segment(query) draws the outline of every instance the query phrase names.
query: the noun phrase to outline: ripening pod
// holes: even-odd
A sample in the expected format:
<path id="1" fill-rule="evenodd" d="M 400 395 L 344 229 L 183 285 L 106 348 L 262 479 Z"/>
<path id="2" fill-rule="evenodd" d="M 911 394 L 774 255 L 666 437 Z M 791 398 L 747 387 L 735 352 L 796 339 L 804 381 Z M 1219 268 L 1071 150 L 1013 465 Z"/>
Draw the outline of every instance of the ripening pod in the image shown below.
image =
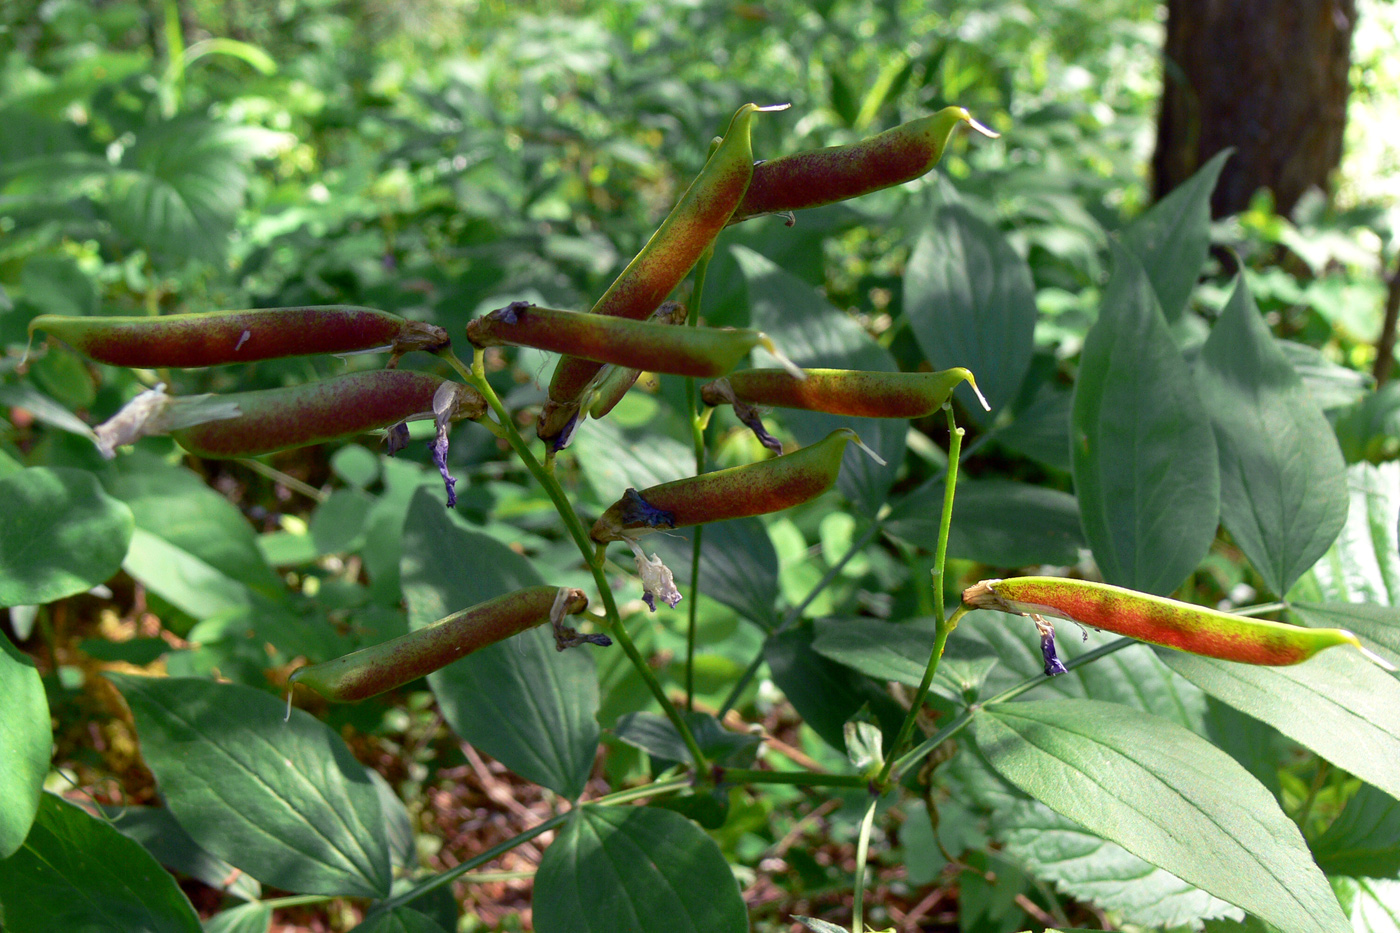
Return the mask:
<path id="1" fill-rule="evenodd" d="M 412 350 L 436 351 L 451 344 L 446 331 L 433 325 L 411 321 L 374 309 L 350 306 L 306 306 L 282 308 L 181 314 L 145 317 L 87 317 L 40 315 L 30 322 L 29 335 L 40 329 L 59 338 L 88 357 L 101 363 L 134 368 L 193 368 L 315 354 L 341 354 L 380 350 L 391 351 L 394 360 Z"/>
<path id="2" fill-rule="evenodd" d="M 787 107 L 762 107 L 749 103 L 737 110 L 724 136 L 694 181 L 647 243 L 592 308 L 590 313 L 638 320 L 649 317 L 687 275 L 728 222 L 747 189 L 754 170 L 750 131 L 753 114 Z M 576 418 L 583 395 L 603 364 L 568 356 L 558 362 L 549 386 L 548 399 L 537 423 L 537 435 L 551 442 Z"/>
<path id="3" fill-rule="evenodd" d="M 853 431 L 843 428 L 831 433 L 821 441 L 790 454 L 755 463 L 685 478 L 639 491 L 629 488 L 622 498 L 608 508 L 591 528 L 591 538 L 598 543 L 634 539 L 651 531 L 695 525 L 779 511 L 809 501 L 834 486 L 847 442 L 858 439 Z"/>
<path id="4" fill-rule="evenodd" d="M 409 420 L 435 418 L 434 400 L 443 385 L 452 385 L 450 405 L 439 397 L 439 410 L 448 408 L 447 420 L 479 419 L 486 410 L 486 401 L 474 389 L 425 373 L 389 370 L 352 373 L 310 384 L 217 396 L 219 401 L 237 406 L 240 415 L 171 432 L 180 445 L 194 455 L 211 458 L 247 457 L 349 437 Z"/>
<path id="5" fill-rule="evenodd" d="M 579 636 L 561 625 L 565 616 L 582 612 L 589 603 L 582 590 L 537 585 L 493 599 L 453 614 L 426 627 L 330 661 L 296 669 L 289 679 L 289 684 L 301 683 L 333 702 L 356 702 L 385 692 L 422 677 L 480 649 L 513 636 L 549 620 L 555 623 L 557 632 L 571 633 L 575 639 L 607 643 L 603 636 Z"/>
<path id="6" fill-rule="evenodd" d="M 621 400 L 632 387 L 645 369 L 616 366 L 597 382 L 591 396 L 592 400 L 588 407 L 589 418 L 600 419 L 605 417 Z M 649 320 L 666 325 L 684 325 L 687 317 L 687 308 L 678 302 L 669 301 L 662 304 Z"/>
<path id="7" fill-rule="evenodd" d="M 1349 643 L 1383 666 L 1390 666 L 1363 648 L 1353 633 L 1340 629 L 1307 628 L 1240 616 L 1107 584 L 1053 577 L 1022 577 L 1010 579 L 982 581 L 964 591 L 963 601 L 966 606 L 1032 616 L 1061 618 L 1159 645 L 1227 661 L 1276 666 L 1297 664 L 1330 647 Z M 1054 651 L 1047 652 L 1047 667 Z"/>
<path id="8" fill-rule="evenodd" d="M 735 223 L 765 214 L 790 212 L 834 203 L 911 181 L 927 173 L 938 163 L 954 130 L 963 123 L 992 138 L 999 136 L 979 123 L 963 108 L 954 106 L 849 145 L 802 151 L 762 162 L 754 167 L 751 183 L 729 222 Z"/>
<path id="9" fill-rule="evenodd" d="M 752 369 L 738 371 L 701 387 L 701 398 L 709 407 L 737 403 L 818 411 L 856 417 L 912 419 L 926 416 L 938 410 L 959 383 L 968 382 L 977 391 L 975 378 L 966 368 L 953 368 L 945 371 L 921 373 L 860 371 L 828 369 L 803 369 L 806 378 L 799 379 L 784 369 Z"/>
<path id="10" fill-rule="evenodd" d="M 473 320 L 467 327 L 468 339 L 477 347 L 505 344 L 532 347 L 599 363 L 672 374 L 708 378 L 728 372 L 766 339 L 759 331 L 726 328 L 679 328 L 660 323 L 537 307 L 521 301 Z"/>

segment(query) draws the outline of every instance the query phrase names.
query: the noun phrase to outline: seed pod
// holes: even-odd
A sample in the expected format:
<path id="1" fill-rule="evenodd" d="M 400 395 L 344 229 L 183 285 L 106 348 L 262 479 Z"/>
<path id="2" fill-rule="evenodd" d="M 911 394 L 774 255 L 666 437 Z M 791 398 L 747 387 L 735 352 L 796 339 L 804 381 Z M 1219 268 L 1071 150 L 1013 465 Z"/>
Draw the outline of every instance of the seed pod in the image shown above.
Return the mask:
<path id="1" fill-rule="evenodd" d="M 467 328 L 468 339 L 478 347 L 506 344 L 538 348 L 598 363 L 704 378 L 728 372 L 766 339 L 761 332 L 728 328 L 678 328 L 659 323 L 537 307 L 518 301 L 472 321 Z"/>
<path id="2" fill-rule="evenodd" d="M 628 367 L 615 367 L 598 382 L 593 394 L 593 400 L 588 409 L 589 418 L 600 419 L 606 416 L 621 400 L 637 381 L 644 369 Z M 651 318 L 653 322 L 666 325 L 680 325 L 686 323 L 687 309 L 680 302 L 669 301 L 662 304 Z"/>
<path id="3" fill-rule="evenodd" d="M 394 361 L 409 350 L 437 350 L 451 344 L 446 331 L 433 325 L 404 319 L 375 309 L 350 306 L 305 306 L 283 308 L 179 314 L 150 317 L 85 317 L 42 315 L 30 321 L 29 334 L 43 329 L 99 363 L 136 368 L 192 368 L 324 353 L 339 354 L 385 349 L 392 351 Z"/>
<path id="4" fill-rule="evenodd" d="M 701 387 L 701 397 L 706 405 L 715 406 L 735 403 L 803 409 L 857 417 L 911 419 L 926 416 L 939 409 L 959 383 L 966 381 L 976 390 L 975 378 L 965 367 L 938 372 L 918 373 L 815 369 L 803 370 L 807 378 L 798 379 L 783 369 L 752 369 L 738 371 Z"/>
<path id="5" fill-rule="evenodd" d="M 647 243 L 592 308 L 590 313 L 638 320 L 648 317 L 686 276 L 722 230 L 747 189 L 753 171 L 750 129 L 754 113 L 785 108 L 746 104 L 735 113 L 722 140 L 691 185 Z M 558 362 L 550 384 L 548 398 L 537 424 L 537 435 L 548 441 L 555 439 L 576 416 L 584 393 L 602 364 L 567 356 Z"/>
<path id="6" fill-rule="evenodd" d="M 816 207 L 859 196 L 914 180 L 931 170 L 941 158 L 948 140 L 959 124 L 965 123 L 993 139 L 999 135 L 976 122 L 964 108 L 953 106 L 849 145 L 802 151 L 759 163 L 754 167 L 752 180 L 742 201 L 729 220 L 731 224 L 766 214 L 787 212 Z"/>
<path id="7" fill-rule="evenodd" d="M 843 427 L 821 441 L 790 454 L 760 462 L 685 478 L 638 491 L 631 488 L 598 519 L 591 529 L 591 538 L 599 543 L 636 538 L 659 528 L 675 528 L 779 511 L 805 502 L 833 487 L 847 442 L 856 438 L 855 432 Z"/>
<path id="8" fill-rule="evenodd" d="M 246 457 L 348 437 L 416 418 L 434 418 L 433 398 L 445 379 L 425 373 L 390 370 L 351 373 L 312 384 L 226 395 L 220 399 L 237 405 L 242 415 L 171 432 L 182 447 L 195 455 L 212 458 Z M 486 410 L 486 402 L 475 390 L 459 384 L 454 420 L 479 418 Z"/>
<path id="9" fill-rule="evenodd" d="M 1069 620 L 1155 644 L 1204 656 L 1257 665 L 1291 665 L 1304 661 L 1326 648 L 1347 643 L 1361 649 L 1357 636 L 1346 630 L 1307 628 L 1245 617 L 1101 583 L 1052 577 L 1023 577 L 1011 579 L 981 581 L 963 592 L 963 601 L 967 606 L 1033 616 L 1048 616 Z"/>
<path id="10" fill-rule="evenodd" d="M 298 668 L 289 679 L 289 683 L 302 683 L 333 702 L 353 702 L 369 698 L 418 679 L 480 649 L 513 636 L 551 619 L 561 628 L 564 615 L 581 613 L 589 603 L 582 590 L 537 585 L 493 599 L 445 617 L 426 627 L 330 661 Z"/>

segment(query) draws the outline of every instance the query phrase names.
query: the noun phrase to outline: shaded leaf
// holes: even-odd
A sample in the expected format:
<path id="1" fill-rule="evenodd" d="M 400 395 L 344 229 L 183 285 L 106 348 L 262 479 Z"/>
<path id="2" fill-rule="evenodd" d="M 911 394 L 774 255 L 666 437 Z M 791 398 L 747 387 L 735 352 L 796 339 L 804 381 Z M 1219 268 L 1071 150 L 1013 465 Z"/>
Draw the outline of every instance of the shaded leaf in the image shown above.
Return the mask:
<path id="1" fill-rule="evenodd" d="M 1210 198 L 1225 162 L 1233 151 L 1227 149 L 1215 155 L 1193 175 L 1122 230 L 1122 244 L 1141 262 L 1168 323 L 1176 322 L 1185 310 L 1208 253 L 1210 241 Z"/>
<path id="2" fill-rule="evenodd" d="M 1018 567 L 1036 564 L 1074 565 L 1085 546 L 1076 497 L 1054 489 L 1006 480 L 960 481 L 957 486 L 948 540 L 948 556 L 998 567 Z M 932 552 L 936 551 L 945 485 L 940 477 L 917 488 L 895 503 L 883 526 L 889 534 Z"/>
<path id="3" fill-rule="evenodd" d="M 350 933 L 445 933 L 442 927 L 429 917 L 409 907 L 399 907 L 388 913 L 375 915 L 353 929 Z"/>
<path id="4" fill-rule="evenodd" d="M 52 738 L 49 707 L 43 682 L 33 662 L 0 633 L 0 695 L 4 701 L 4 709 L 0 719 L 0 859 L 8 858 L 24 843 L 37 812 L 51 754 Z"/>
<path id="5" fill-rule="evenodd" d="M 1344 808 L 1312 846 L 1319 867 L 1329 875 L 1343 875 L 1355 878 L 1394 878 L 1400 871 L 1400 801 L 1370 784 L 1363 784 L 1359 791 L 1348 800 Z"/>
<path id="6" fill-rule="evenodd" d="M 921 683 L 935 642 L 935 620 L 914 618 L 896 624 L 870 619 L 821 619 L 814 622 L 815 638 L 812 647 L 818 654 L 879 680 L 892 680 L 915 688 Z M 967 641 L 954 639 L 949 641 L 932 682 L 932 689 L 955 701 L 978 693 L 990 670 L 998 661 L 980 645 L 970 650 Z"/>
<path id="7" fill-rule="evenodd" d="M 1221 519 L 1273 594 L 1281 595 L 1322 556 L 1340 531 L 1348 513 L 1345 465 L 1332 428 L 1310 397 L 1290 363 L 1277 348 L 1242 278 L 1236 282 L 1234 293 L 1203 348 L 1195 378 L 1213 427 L 1220 457 Z"/>
<path id="8" fill-rule="evenodd" d="M 1215 537 L 1220 512 L 1220 480 L 1216 444 L 1206 413 L 1195 391 L 1186 365 L 1170 337 L 1147 278 L 1138 262 L 1120 246 L 1114 246 L 1114 272 L 1104 292 L 1099 319 L 1086 337 L 1073 405 L 1073 474 L 1085 535 L 1107 582 L 1167 596 L 1195 569 Z"/>
<path id="9" fill-rule="evenodd" d="M 172 877 L 137 843 L 95 817 L 53 795 L 43 793 L 36 820 L 23 846 L 8 859 L 0 860 L 0 914 L 9 933 L 52 933 L 56 931 L 130 931 L 134 933 L 200 933 L 199 919 Z"/>
<path id="10" fill-rule="evenodd" d="M 770 629 L 777 623 L 778 583 L 778 558 L 768 534 L 761 521 L 755 517 L 704 525 L 700 569 L 700 581 L 703 594 L 728 606 L 765 629 Z M 689 595 L 690 567 L 694 528 L 684 528 L 649 538 L 645 544 L 649 552 L 654 547 L 674 573 L 677 584 Z"/>
<path id="11" fill-rule="evenodd" d="M 0 607 L 40 604 L 83 592 L 109 579 L 119 569 L 132 538 L 133 520 L 129 508 L 104 493 L 91 474 L 75 469 L 34 467 L 0 478 L 0 514 L 5 518 L 0 530 Z"/>
<path id="12" fill-rule="evenodd" d="M 1359 463 L 1347 468 L 1347 484 L 1350 500 L 1346 521 L 1338 537 L 1312 569 L 1328 601 L 1377 604 L 1383 606 L 1400 606 L 1400 552 L 1397 548 L 1397 525 L 1400 521 L 1400 462 L 1393 461 L 1378 465 Z"/>
<path id="13" fill-rule="evenodd" d="M 292 710 L 290 721 L 284 722 L 284 703 L 260 690 L 203 680 L 109 674 L 132 710 L 143 755 L 171 811 L 198 845 L 267 884 L 293 892 L 333 895 L 386 896 L 391 884 L 389 855 L 377 790 L 342 740 L 321 723 L 300 710 Z"/>
<path id="14" fill-rule="evenodd" d="M 540 933 L 739 933 L 748 929 L 747 912 L 734 876 L 716 844 L 702 831 L 677 813 L 657 808 L 585 806 L 575 810 L 543 857 L 535 879 L 533 902 L 534 922 Z"/>
<path id="15" fill-rule="evenodd" d="M 773 679 L 807 724 L 824 740 L 837 750 L 844 750 L 844 724 L 864 706 L 868 704 L 879 720 L 887 736 L 892 739 L 897 732 L 904 712 L 875 682 L 816 653 L 812 647 L 814 635 L 811 627 L 799 626 L 769 637 L 764 644 L 764 656 Z"/>
<path id="16" fill-rule="evenodd" d="M 669 762 L 686 762 L 691 758 L 683 740 L 668 718 L 660 714 L 639 712 L 625 715 L 618 720 L 613 730 L 618 739 L 644 751 L 656 759 Z M 683 714 L 702 752 L 708 761 L 731 767 L 748 767 L 753 761 L 762 739 L 758 736 L 733 732 L 725 728 L 711 715 L 693 712 Z"/>
<path id="17" fill-rule="evenodd" d="M 204 921 L 203 926 L 204 933 L 267 933 L 271 924 L 272 916 L 272 907 L 264 903 L 249 903 L 236 906 L 218 913 Z"/>
<path id="18" fill-rule="evenodd" d="M 593 764 L 600 730 L 594 717 L 600 703 L 591 646 L 558 652 L 547 624 L 482 649 L 428 676 L 430 684 L 452 730 L 522 776 L 573 799 L 582 792 Z M 401 576 L 411 627 L 419 628 L 456 611 L 542 581 L 530 562 L 485 534 L 471 530 L 436 499 L 440 491 L 421 487 L 410 505 L 404 530 Z"/>
<path id="19" fill-rule="evenodd" d="M 202 849 L 184 829 L 168 808 L 149 806 L 108 806 L 101 808 L 102 813 L 122 833 L 138 842 L 165 867 L 196 879 L 216 889 L 224 889 L 247 901 L 261 897 L 261 885 L 255 879 Z"/>
<path id="20" fill-rule="evenodd" d="M 1296 826 L 1280 811 L 1274 798 L 1232 759 L 1198 736 L 1172 723 L 1115 705 L 1091 701 L 1065 700 L 1000 704 L 975 713 L 974 728 L 978 747 L 1002 777 L 1062 814 L 1147 861 L 1220 898 L 1258 915 L 1286 933 L 1346 930 L 1346 921 L 1325 878 L 1317 869 Z"/>
<path id="21" fill-rule="evenodd" d="M 246 586 L 230 577 L 219 568 L 202 560 L 183 548 L 138 526 L 131 535 L 131 546 L 121 566 L 126 572 L 180 610 L 197 619 L 205 619 L 223 613 L 246 611 L 252 604 L 252 595 Z"/>

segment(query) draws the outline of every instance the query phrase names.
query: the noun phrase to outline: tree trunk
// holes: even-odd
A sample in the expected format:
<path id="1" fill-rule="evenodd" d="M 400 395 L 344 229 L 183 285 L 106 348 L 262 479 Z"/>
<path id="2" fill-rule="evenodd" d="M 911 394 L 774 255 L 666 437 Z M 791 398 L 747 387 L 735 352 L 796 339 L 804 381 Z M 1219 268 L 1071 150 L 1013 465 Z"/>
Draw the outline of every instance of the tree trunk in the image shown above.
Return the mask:
<path id="1" fill-rule="evenodd" d="M 1314 186 L 1329 191 L 1329 174 L 1339 165 L 1345 124 L 1351 37 L 1356 14 L 1355 0 L 1168 0 L 1164 87 L 1154 164 L 1155 195 L 1158 199 L 1181 183 L 1212 155 L 1227 147 L 1235 147 L 1212 198 L 1212 214 L 1219 218 L 1242 210 L 1261 186 L 1273 191 L 1277 212 L 1289 215 L 1302 194 Z"/>

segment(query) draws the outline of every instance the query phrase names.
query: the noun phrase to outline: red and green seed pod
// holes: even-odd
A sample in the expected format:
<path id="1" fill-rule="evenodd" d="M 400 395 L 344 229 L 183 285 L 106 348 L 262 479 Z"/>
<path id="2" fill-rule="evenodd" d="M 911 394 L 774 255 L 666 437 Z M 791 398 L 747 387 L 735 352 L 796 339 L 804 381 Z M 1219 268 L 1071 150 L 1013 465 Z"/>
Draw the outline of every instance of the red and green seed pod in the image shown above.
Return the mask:
<path id="1" fill-rule="evenodd" d="M 991 137 L 998 136 L 972 119 L 966 109 L 954 106 L 849 145 L 804 151 L 761 162 L 754 168 L 752 180 L 742 201 L 729 220 L 731 224 L 762 215 L 808 209 L 856 197 L 911 181 L 927 173 L 938 163 L 954 130 L 963 122 Z"/>
<path id="2" fill-rule="evenodd" d="M 1171 648 L 1218 659 L 1252 664 L 1277 666 L 1297 664 L 1330 647 L 1345 644 L 1362 647 L 1354 633 L 1340 629 L 1307 628 L 1229 614 L 1212 609 L 1105 584 L 1054 577 L 1023 577 L 1011 579 L 982 581 L 964 591 L 963 603 L 973 608 L 991 609 L 1018 614 L 1059 618 Z"/>
<path id="3" fill-rule="evenodd" d="M 598 382 L 592 396 L 592 401 L 588 408 L 589 418 L 600 419 L 605 417 L 621 400 L 637 381 L 644 369 L 629 367 L 615 367 Z M 678 302 L 670 301 L 662 304 L 651 318 L 653 322 L 666 325 L 680 325 L 685 323 L 687 316 L 687 308 Z"/>
<path id="4" fill-rule="evenodd" d="M 146 317 L 89 317 L 42 315 L 30 321 L 30 336 L 38 329 L 54 335 L 97 362 L 135 368 L 193 368 L 315 354 L 341 354 L 387 348 L 395 359 L 412 350 L 439 350 L 451 343 L 444 329 L 369 308 L 350 306 L 304 306 L 282 308 L 181 314 Z"/>
<path id="5" fill-rule="evenodd" d="M 753 164 L 750 130 L 753 114 L 771 109 L 749 103 L 737 110 L 722 140 L 691 185 L 647 243 L 592 308 L 590 313 L 638 320 L 648 317 L 686 276 L 729 221 L 731 215 L 743 197 L 752 176 Z M 548 398 L 537 425 L 537 434 L 544 440 L 554 440 L 575 419 L 584 393 L 602 364 L 567 356 L 558 362 L 550 384 Z"/>
<path id="6" fill-rule="evenodd" d="M 806 379 L 799 379 L 784 369 L 752 369 L 739 371 L 701 387 L 701 397 L 706 405 L 715 406 L 734 403 L 802 409 L 858 417 L 911 419 L 929 415 L 943 405 L 958 384 L 965 381 L 977 389 L 973 374 L 963 367 L 943 371 L 923 373 L 879 372 L 827 369 L 805 369 Z"/>
<path id="7" fill-rule="evenodd" d="M 537 307 L 519 301 L 471 321 L 466 331 L 470 342 L 479 347 L 509 344 L 568 354 L 572 358 L 651 371 L 704 378 L 728 372 L 766 339 L 761 332 L 728 328 L 678 328 L 659 323 Z"/>
<path id="8" fill-rule="evenodd" d="M 534 586 L 492 599 L 446 617 L 426 627 L 330 661 L 296 669 L 288 683 L 302 683 L 332 702 L 353 702 L 372 697 L 416 680 L 480 649 L 513 636 L 551 619 L 551 613 L 580 614 L 589 604 L 582 590 L 553 587 Z"/>
<path id="9" fill-rule="evenodd" d="M 591 538 L 598 543 L 632 539 L 654 530 L 689 526 L 779 511 L 804 503 L 830 489 L 836 481 L 846 444 L 857 436 L 843 427 L 821 441 L 790 454 L 755 463 L 685 478 L 638 491 L 631 489 L 604 512 L 591 529 Z"/>
<path id="10" fill-rule="evenodd" d="M 310 384 L 220 396 L 220 400 L 236 404 L 241 412 L 238 417 L 205 423 L 172 432 L 179 444 L 192 454 L 209 458 L 247 457 L 344 438 L 416 418 L 434 418 L 433 397 L 446 380 L 431 374 L 394 370 L 380 370 L 352 373 Z M 479 418 L 486 410 L 485 400 L 471 387 L 458 386 L 454 420 Z"/>

